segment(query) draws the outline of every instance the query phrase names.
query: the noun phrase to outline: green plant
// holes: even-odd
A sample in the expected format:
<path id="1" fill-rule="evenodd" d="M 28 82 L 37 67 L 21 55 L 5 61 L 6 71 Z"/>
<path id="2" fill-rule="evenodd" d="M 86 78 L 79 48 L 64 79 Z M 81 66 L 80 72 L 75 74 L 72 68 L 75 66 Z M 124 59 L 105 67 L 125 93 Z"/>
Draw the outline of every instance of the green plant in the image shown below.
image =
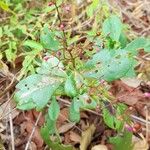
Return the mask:
<path id="1" fill-rule="evenodd" d="M 86 34 L 87 41 L 92 42 L 92 52 L 90 47 L 81 52 L 79 52 L 77 45 L 69 41 L 73 39 L 68 39 L 64 29 L 64 26 L 59 15 L 59 10 L 57 4 L 53 3 L 55 5 L 61 27 L 59 31 L 57 30 L 49 29 L 49 27 L 46 23 L 41 32 L 39 42 L 32 40 L 26 40 L 23 45 L 27 48 L 31 48 L 33 51 L 27 53 L 26 57 L 27 61 L 23 67 L 29 66 L 34 57 L 44 50 L 46 50 L 46 55 L 37 61 L 37 66 L 35 73 L 18 82 L 16 89 L 17 89 L 14 98 L 17 103 L 17 108 L 23 110 L 35 109 L 39 111 L 46 112 L 45 116 L 46 120 L 44 125 L 41 130 L 41 133 L 45 141 L 51 148 L 55 147 L 59 147 L 59 134 L 56 127 L 56 122 L 60 112 L 59 98 L 63 96 L 67 97 L 70 99 L 69 103 L 71 103 L 69 109 L 69 119 L 74 122 L 80 122 L 80 111 L 85 110 L 98 108 L 102 110 L 104 121 L 109 127 L 122 132 L 125 121 L 128 121 L 128 116 L 124 115 L 127 107 L 123 104 L 114 101 L 114 97 L 109 94 L 108 88 L 103 85 L 101 81 L 104 80 L 107 82 L 117 80 L 123 77 L 129 77 L 137 75 L 134 70 L 137 63 L 135 57 L 138 53 L 138 49 L 143 49 L 147 52 L 150 52 L 150 40 L 142 37 L 134 40 L 129 43 L 128 42 L 124 32 L 124 26 L 118 17 L 114 15 L 109 16 L 104 22 L 101 30 L 101 35 L 94 32 L 92 30 Z M 49 134 L 56 134 L 58 138 L 55 143 L 50 143 Z M 28 58 L 28 54 L 34 56 Z M 123 120 L 117 120 L 121 116 Z M 67 149 L 62 146 L 61 149 Z M 68 149 L 72 149 L 70 146 Z"/>

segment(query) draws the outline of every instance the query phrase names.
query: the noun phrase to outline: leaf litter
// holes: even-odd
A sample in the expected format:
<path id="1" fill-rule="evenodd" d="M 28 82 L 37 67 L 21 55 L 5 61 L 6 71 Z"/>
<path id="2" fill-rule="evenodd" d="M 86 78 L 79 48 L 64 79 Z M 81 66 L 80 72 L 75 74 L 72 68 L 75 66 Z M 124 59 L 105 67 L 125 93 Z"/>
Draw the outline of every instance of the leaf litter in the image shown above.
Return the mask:
<path id="1" fill-rule="evenodd" d="M 61 117 L 60 115 L 57 122 L 58 128 L 63 140 L 61 141 L 64 143 L 70 144 L 76 147 L 80 147 L 81 150 L 86 150 L 89 146 L 94 150 L 101 149 L 106 150 L 110 147 L 106 145 L 109 143 L 107 139 L 111 135 L 117 135 L 114 132 L 104 126 L 102 121 L 98 126 L 92 122 L 97 122 L 97 119 L 99 119 L 99 116 L 93 115 L 92 112 L 86 112 L 82 113 L 81 119 L 80 123 L 76 125 L 68 121 L 67 107 L 63 106 L 60 110 Z M 111 91 L 118 101 L 122 102 L 134 108 L 134 114 L 140 117 L 146 118 L 146 113 L 144 109 L 149 102 L 149 98 L 145 97 L 142 90 L 138 88 L 140 85 L 140 81 L 137 79 L 133 79 L 132 82 L 128 79 L 122 79 L 122 81 L 118 81 L 112 85 L 112 89 Z M 35 111 L 26 111 L 19 114 L 13 113 L 14 117 L 13 116 L 14 129 L 15 135 L 16 149 L 20 150 L 25 148 L 25 145 L 32 130 L 36 120 L 39 112 Z M 39 121 L 32 139 L 31 145 L 32 149 L 42 150 L 45 146 L 41 137 L 39 129 L 44 123 L 44 117 L 42 116 Z M 139 150 L 139 148 L 143 150 L 147 150 L 149 146 L 145 138 L 138 138 L 134 136 L 133 138 L 134 150 Z M 2 122 L 0 132 L 2 140 L 7 140 L 7 144 L 10 140 L 10 137 L 8 135 L 11 133 L 6 128 L 6 122 Z M 125 5 L 128 7 L 133 7 L 133 13 L 139 13 L 134 5 L 136 5 L 140 2 L 138 0 L 137 3 L 127 1 Z M 3 71 L 2 79 L 5 75 L 6 77 L 10 76 L 8 71 L 8 67 L 1 62 L 0 64 L 3 68 L 2 73 Z M 139 31 L 136 27 L 133 27 L 137 34 L 145 35 L 149 33 L 149 31 L 146 33 L 144 29 Z M 134 24 L 134 22 L 129 19 L 127 20 L 129 16 L 125 8 L 124 16 L 124 20 L 131 21 L 131 24 Z M 137 15 L 139 18 L 144 17 L 143 19 L 146 20 L 145 17 L 139 14 Z M 123 9 L 122 4 L 119 3 L 119 6 Z M 94 142 L 96 146 L 90 146 Z M 135 21 L 135 24 L 139 27 L 138 23 Z M 148 21 L 144 24 L 142 20 L 142 24 L 146 25 Z M 0 143 L 0 146 L 4 147 L 4 145 Z M 4 136 L 6 131 L 7 135 L 8 136 Z M 101 127 L 102 131 L 101 132 L 99 128 Z M 108 130 L 109 134 L 105 132 Z M 145 125 L 142 127 L 145 128 Z M 5 88 L 5 84 L 3 87 Z M 143 7 L 144 3 L 142 6 Z"/>

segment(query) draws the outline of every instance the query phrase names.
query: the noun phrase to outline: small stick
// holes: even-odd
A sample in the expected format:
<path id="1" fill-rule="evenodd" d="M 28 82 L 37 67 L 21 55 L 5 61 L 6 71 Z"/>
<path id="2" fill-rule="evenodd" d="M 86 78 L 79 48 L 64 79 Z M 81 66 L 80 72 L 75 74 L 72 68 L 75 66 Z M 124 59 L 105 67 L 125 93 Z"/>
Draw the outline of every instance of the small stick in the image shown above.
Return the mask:
<path id="1" fill-rule="evenodd" d="M 11 140 L 11 144 L 12 150 L 15 150 L 15 146 L 14 137 L 13 128 L 12 115 L 13 114 L 9 113 L 9 118 L 10 126 Z M 9 112 L 11 112 L 11 107 L 10 102 L 8 106 Z M 9 93 L 7 91 L 7 97 L 9 100 Z"/>
<path id="2" fill-rule="evenodd" d="M 134 115 L 130 115 L 132 119 L 136 119 L 135 120 L 144 124 L 149 124 L 150 126 L 150 121 L 147 121 Z"/>
<path id="3" fill-rule="evenodd" d="M 28 141 L 26 145 L 25 150 L 28 150 L 30 143 L 32 139 L 34 133 L 37 125 L 42 114 L 42 112 L 40 112 L 38 116 L 34 126 L 30 135 Z"/>
<path id="4" fill-rule="evenodd" d="M 6 117 L 11 113 L 17 109 L 16 107 L 12 109 L 11 112 L 9 112 L 3 116 L 1 118 L 0 116 L 0 120 L 4 119 Z"/>
<path id="5" fill-rule="evenodd" d="M 149 133 L 149 129 L 148 118 L 148 107 L 146 105 L 145 109 L 146 113 L 146 141 L 148 141 L 149 135 L 148 131 Z"/>

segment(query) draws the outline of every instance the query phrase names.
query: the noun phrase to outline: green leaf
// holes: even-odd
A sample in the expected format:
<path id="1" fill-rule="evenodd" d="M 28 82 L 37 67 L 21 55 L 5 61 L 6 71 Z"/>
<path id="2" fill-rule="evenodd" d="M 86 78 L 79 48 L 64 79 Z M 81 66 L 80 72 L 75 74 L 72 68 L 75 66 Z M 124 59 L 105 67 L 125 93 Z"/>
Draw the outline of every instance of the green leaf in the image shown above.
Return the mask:
<path id="1" fill-rule="evenodd" d="M 97 105 L 97 102 L 93 99 L 90 97 L 89 97 L 87 93 L 83 93 L 85 94 L 79 95 L 79 98 L 81 105 L 80 107 L 83 109 L 95 109 Z M 90 100 L 91 100 L 91 102 L 87 102 Z"/>
<path id="2" fill-rule="evenodd" d="M 126 35 L 122 32 L 119 38 L 119 41 L 121 45 L 121 48 L 124 48 L 127 44 L 127 39 Z"/>
<path id="3" fill-rule="evenodd" d="M 67 96 L 74 97 L 78 94 L 77 93 L 75 82 L 72 75 L 68 76 L 68 78 L 66 80 L 64 90 L 65 88 L 65 94 L 66 92 Z"/>
<path id="4" fill-rule="evenodd" d="M 40 50 L 40 51 L 43 50 L 43 46 L 39 43 L 35 41 L 30 40 L 26 40 L 28 41 L 25 41 L 23 45 L 26 46 L 27 46 L 33 49 Z"/>
<path id="5" fill-rule="evenodd" d="M 49 133 L 49 128 L 46 127 L 48 126 L 45 126 L 41 128 L 41 135 L 45 142 L 48 146 L 50 148 L 53 150 L 75 150 L 72 146 L 68 145 L 64 145 L 59 143 L 59 142 L 52 141 L 50 138 Z"/>
<path id="6" fill-rule="evenodd" d="M 88 16 L 88 17 L 92 17 L 92 16 L 96 10 L 99 6 L 100 3 L 99 0 L 93 0 L 91 4 L 86 8 L 86 12 Z"/>
<path id="7" fill-rule="evenodd" d="M 119 79 L 123 77 L 128 77 L 126 76 L 132 75 L 134 75 L 130 73 L 133 72 L 136 62 L 132 56 L 125 50 L 120 49 L 118 50 L 112 50 L 104 49 L 102 50 L 93 56 L 93 59 L 87 62 L 86 67 L 90 68 L 91 66 L 91 70 L 90 70 L 84 74 L 86 78 L 87 77 L 100 79 L 101 78 L 102 78 L 107 81 L 111 81 Z"/>
<path id="8" fill-rule="evenodd" d="M 60 112 L 60 108 L 58 103 L 57 102 L 55 96 L 54 98 L 53 96 L 52 101 L 48 110 L 48 112 L 50 120 L 55 121 L 56 121 L 58 117 Z"/>
<path id="9" fill-rule="evenodd" d="M 1 26 L 0 29 L 0 39 L 3 35 L 3 30 Z"/>
<path id="10" fill-rule="evenodd" d="M 15 15 L 15 13 L 11 10 L 7 4 L 2 1 L 0 1 L 0 8 L 1 8 L 6 11 L 10 12 Z"/>
<path id="11" fill-rule="evenodd" d="M 126 50 L 133 54 L 137 54 L 139 52 L 136 50 L 143 49 L 147 52 L 150 52 L 150 39 L 146 39 L 146 38 L 141 37 L 139 38 L 138 38 L 129 43 L 125 48 L 125 50 Z"/>
<path id="12" fill-rule="evenodd" d="M 23 105 L 17 105 L 17 108 L 23 110 L 28 110 L 32 109 L 36 107 L 36 104 L 34 102 L 30 101 L 30 102 L 22 104 Z"/>
<path id="13" fill-rule="evenodd" d="M 55 57 L 51 55 L 49 56 L 49 55 L 45 57 L 48 57 L 48 60 L 47 61 L 43 61 L 41 65 L 37 70 L 38 73 L 40 74 L 54 76 L 63 77 L 61 78 L 66 78 L 67 76 L 66 72 L 64 70 L 64 65 Z"/>
<path id="14" fill-rule="evenodd" d="M 133 149 L 132 138 L 132 132 L 124 131 L 123 135 L 121 136 L 119 136 L 119 135 L 115 137 L 111 137 L 109 141 L 114 145 L 114 150 L 132 150 Z"/>
<path id="15" fill-rule="evenodd" d="M 119 104 L 115 107 L 110 105 L 110 106 L 107 106 L 106 104 L 106 108 L 104 108 L 102 112 L 103 112 L 103 117 L 104 121 L 108 127 L 112 128 L 113 129 L 120 131 L 123 127 L 124 124 L 126 120 L 126 117 L 122 116 L 125 114 L 124 113 L 126 109 L 126 106 L 123 104 Z M 117 116 L 118 117 L 121 116 L 123 117 L 122 118 L 125 120 L 118 120 Z M 109 103 L 107 104 L 109 105 Z"/>
<path id="16" fill-rule="evenodd" d="M 145 52 L 150 52 L 150 39 L 146 39 L 146 40 L 144 48 Z"/>
<path id="17" fill-rule="evenodd" d="M 49 132 L 48 133 L 52 135 L 52 134 L 56 134 L 57 132 L 56 124 L 56 120 L 51 120 L 49 114 L 47 114 L 45 118 L 45 122 L 46 122 L 45 126 L 49 129 Z"/>
<path id="18" fill-rule="evenodd" d="M 119 18 L 120 17 L 118 17 L 114 15 L 111 16 L 104 21 L 102 29 L 102 33 L 106 36 L 110 35 L 109 36 L 110 38 L 115 41 L 119 41 L 120 36 L 122 31 L 122 24 Z"/>
<path id="19" fill-rule="evenodd" d="M 18 90 L 15 94 L 15 99 L 18 104 L 16 105 L 21 108 L 22 105 L 29 103 L 35 103 L 37 109 L 42 109 L 48 102 L 54 93 L 61 83 L 62 81 L 59 79 L 52 78 L 50 77 L 44 76 L 37 74 L 33 74 L 35 75 L 31 75 L 19 82 L 16 87 Z"/>
<path id="20" fill-rule="evenodd" d="M 80 100 L 75 97 L 72 102 L 69 109 L 69 117 L 72 122 L 79 122 L 80 120 L 80 108 L 82 104 L 81 104 Z"/>
<path id="21" fill-rule="evenodd" d="M 50 32 L 47 26 L 45 26 L 43 32 L 41 33 L 40 40 L 44 48 L 50 50 L 51 51 L 55 51 L 59 50 L 60 46 L 60 44 L 54 33 L 51 31 Z"/>
<path id="22" fill-rule="evenodd" d="M 34 60 L 36 55 L 31 54 L 27 54 L 29 55 L 26 55 L 24 60 L 22 64 L 23 68 L 22 66 L 21 72 L 18 78 L 21 79 L 23 75 L 29 72 Z"/>
<path id="23" fill-rule="evenodd" d="M 17 42 L 9 41 L 9 48 L 6 50 L 5 51 L 6 57 L 8 61 L 13 63 L 16 58 L 17 54 L 17 50 L 16 43 Z"/>

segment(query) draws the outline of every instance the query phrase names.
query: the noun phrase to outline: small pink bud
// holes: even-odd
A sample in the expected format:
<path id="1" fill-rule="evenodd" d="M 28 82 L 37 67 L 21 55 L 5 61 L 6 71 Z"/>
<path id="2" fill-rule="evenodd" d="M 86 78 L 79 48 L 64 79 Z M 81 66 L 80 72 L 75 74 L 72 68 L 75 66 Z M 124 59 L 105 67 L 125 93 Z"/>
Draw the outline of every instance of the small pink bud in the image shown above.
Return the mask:
<path id="1" fill-rule="evenodd" d="M 106 81 L 102 79 L 101 81 L 100 79 L 100 84 L 104 84 L 105 82 Z"/>
<path id="2" fill-rule="evenodd" d="M 150 99 L 150 92 L 148 92 L 144 93 L 145 98 L 146 97 L 149 97 Z"/>
<path id="3" fill-rule="evenodd" d="M 60 26 L 59 26 L 61 30 L 64 30 L 64 24 L 60 24 Z"/>
<path id="4" fill-rule="evenodd" d="M 49 6 L 51 6 L 55 4 L 53 2 L 49 2 L 48 5 Z"/>
<path id="5" fill-rule="evenodd" d="M 57 55 L 60 56 L 61 56 L 61 52 L 57 52 Z"/>
<path id="6" fill-rule="evenodd" d="M 68 5 L 67 4 L 64 8 L 68 13 L 71 9 L 72 8 Z"/>
<path id="7" fill-rule="evenodd" d="M 45 56 L 43 59 L 46 61 L 48 61 L 50 57 L 49 56 Z"/>
<path id="8" fill-rule="evenodd" d="M 128 132 L 133 132 L 133 127 L 129 126 L 131 125 L 125 124 L 125 126 L 124 126 L 126 130 L 130 131 Z"/>

